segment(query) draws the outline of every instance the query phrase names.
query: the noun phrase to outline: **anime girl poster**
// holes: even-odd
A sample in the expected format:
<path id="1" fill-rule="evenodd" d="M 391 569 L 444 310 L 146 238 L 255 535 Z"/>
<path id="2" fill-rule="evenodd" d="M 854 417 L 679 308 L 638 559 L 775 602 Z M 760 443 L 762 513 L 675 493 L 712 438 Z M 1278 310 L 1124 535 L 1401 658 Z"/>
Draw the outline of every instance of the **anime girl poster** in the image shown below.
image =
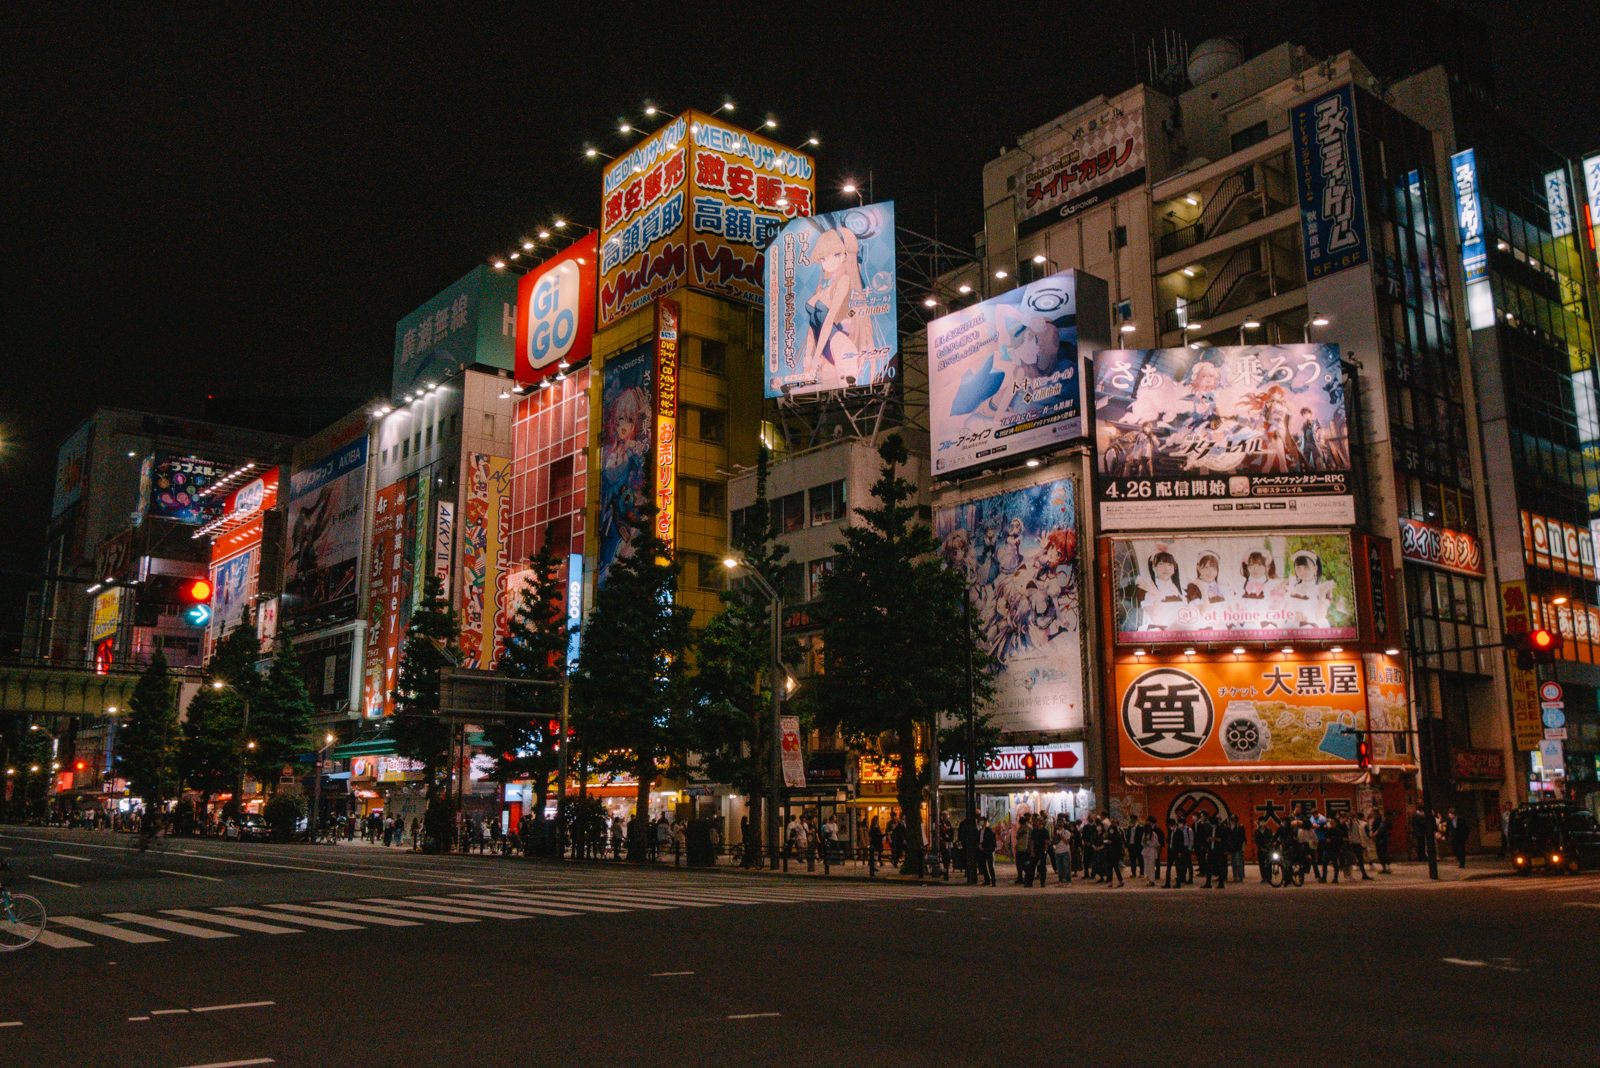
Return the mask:
<path id="1" fill-rule="evenodd" d="M 653 426 L 653 406 L 654 342 L 650 342 L 606 360 L 603 371 L 602 420 L 600 439 L 600 477 L 598 527 L 599 547 L 597 582 L 604 584 L 616 560 L 633 556 L 637 533 L 646 525 L 651 505 L 649 480 Z"/>
<path id="2" fill-rule="evenodd" d="M 946 565 L 965 573 L 974 616 L 989 650 L 1001 663 L 992 713 L 994 725 L 1001 731 L 1069 730 L 1083 727 L 1083 689 L 1080 604 L 1081 574 L 1076 482 L 1064 478 L 938 509 L 934 526 Z"/>
<path id="3" fill-rule="evenodd" d="M 1106 346 L 1109 323 L 1105 282 L 1076 271 L 1062 271 L 928 323 L 931 435 L 935 477 L 1086 434 L 1080 359 Z"/>
<path id="4" fill-rule="evenodd" d="M 893 201 L 792 220 L 783 227 L 766 253 L 766 397 L 794 396 L 860 386 L 872 386 L 895 377 L 898 372 L 897 289 Z"/>

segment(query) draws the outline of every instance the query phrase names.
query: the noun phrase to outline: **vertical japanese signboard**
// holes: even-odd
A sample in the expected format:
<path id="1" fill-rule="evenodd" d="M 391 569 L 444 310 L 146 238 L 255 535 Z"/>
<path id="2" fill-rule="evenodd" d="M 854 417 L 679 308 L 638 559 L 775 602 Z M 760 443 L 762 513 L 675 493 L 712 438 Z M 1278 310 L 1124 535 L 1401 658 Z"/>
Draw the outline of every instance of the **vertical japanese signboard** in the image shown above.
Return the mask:
<path id="1" fill-rule="evenodd" d="M 1296 176 L 1302 215 L 1302 236 L 1306 278 L 1313 281 L 1369 260 L 1353 88 L 1348 84 L 1292 109 L 1290 120 Z"/>
<path id="2" fill-rule="evenodd" d="M 1582 163 L 1587 198 L 1584 207 L 1586 237 L 1591 256 L 1595 257 L 1596 266 L 1600 268 L 1600 244 L 1596 241 L 1595 229 L 1600 223 L 1600 153 L 1585 158 Z"/>
<path id="3" fill-rule="evenodd" d="M 354 615 L 358 601 L 358 566 L 363 519 L 368 436 L 363 423 L 357 437 L 291 476 L 289 493 L 289 549 L 285 565 L 284 612 L 287 620 L 298 622 L 320 614 L 343 619 Z"/>
<path id="4" fill-rule="evenodd" d="M 1547 212 L 1550 220 L 1550 232 L 1553 237 L 1563 237 L 1571 234 L 1574 228 L 1568 171 L 1564 167 L 1544 175 L 1543 182 L 1545 191 Z"/>
<path id="5" fill-rule="evenodd" d="M 509 608 L 507 553 L 510 522 L 510 490 L 511 460 L 479 453 L 469 453 L 466 458 L 465 498 L 461 531 L 462 555 L 460 646 L 462 651 L 461 667 L 480 669 L 493 668 L 503 650 L 506 618 Z"/>
<path id="6" fill-rule="evenodd" d="M 679 367 L 678 349 L 679 305 L 675 300 L 661 299 L 657 305 L 657 335 L 655 377 L 654 472 L 655 532 L 670 552 L 674 546 L 676 509 L 675 480 L 677 445 L 676 429 Z"/>
<path id="7" fill-rule="evenodd" d="M 783 227 L 767 252 L 765 316 L 766 340 L 765 396 L 769 397 L 805 395 L 856 386 L 872 386 L 894 378 L 898 372 L 897 285 L 893 202 L 796 219 Z"/>
<path id="8" fill-rule="evenodd" d="M 689 153 L 687 116 L 678 116 L 630 151 L 614 159 L 602 172 L 602 221 L 599 240 L 600 269 L 597 313 L 600 327 L 607 326 L 684 283 L 687 271 L 687 251 L 685 239 Z"/>
<path id="9" fill-rule="evenodd" d="M 363 677 L 363 713 L 370 718 L 393 713 L 401 643 L 411 615 L 413 584 L 412 566 L 416 525 L 417 476 L 410 476 L 376 492 L 368 581 L 368 612 Z"/>
<path id="10" fill-rule="evenodd" d="M 1488 271 L 1481 202 L 1479 195 L 1475 151 L 1470 148 L 1453 154 L 1450 159 L 1456 218 L 1464 281 L 1468 285 L 1487 279 Z"/>

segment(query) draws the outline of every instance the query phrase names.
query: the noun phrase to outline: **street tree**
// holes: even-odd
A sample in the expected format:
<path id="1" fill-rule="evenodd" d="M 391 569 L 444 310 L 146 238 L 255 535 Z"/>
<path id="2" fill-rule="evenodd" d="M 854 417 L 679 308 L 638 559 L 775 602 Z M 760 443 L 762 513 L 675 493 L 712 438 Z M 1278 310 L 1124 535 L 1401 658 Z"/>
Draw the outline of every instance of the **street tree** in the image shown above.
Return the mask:
<path id="1" fill-rule="evenodd" d="M 228 632 L 218 643 L 205 668 L 206 683 L 191 700 L 184 717 L 176 755 L 183 784 L 201 794 L 202 812 L 216 794 L 233 791 L 238 784 L 248 751 L 247 715 L 258 699 L 262 680 L 255 667 L 260 658 L 259 641 L 253 627 L 239 626 Z M 226 807 L 229 815 L 237 815 L 242 798 L 235 796 Z"/>
<path id="2" fill-rule="evenodd" d="M 247 751 L 247 771 L 275 794 L 282 769 L 306 751 L 313 712 L 313 706 L 301 673 L 301 667 L 291 642 L 286 640 L 278 643 L 267 674 L 259 683 L 251 709 L 248 740 L 255 745 Z"/>
<path id="3" fill-rule="evenodd" d="M 572 719 L 588 753 L 597 755 L 600 770 L 631 773 L 637 777 L 636 811 L 628 846 L 630 860 L 643 861 L 648 830 L 650 786 L 657 775 L 681 761 L 686 741 L 686 708 L 690 698 L 686 662 L 690 641 L 691 610 L 677 604 L 674 597 L 678 570 L 663 542 L 652 535 L 654 517 L 637 536 L 634 555 L 617 558 L 597 592 L 584 632 L 579 664 L 571 682 Z"/>
<path id="4" fill-rule="evenodd" d="M 918 756 L 926 751 L 929 735 L 951 716 L 964 716 L 971 698 L 981 707 L 992 695 L 991 659 L 962 603 L 967 595 L 964 576 L 943 566 L 936 554 L 937 544 L 931 528 L 919 519 L 915 484 L 898 473 L 910 456 L 900 435 L 890 435 L 878 450 L 882 463 L 870 506 L 854 509 L 861 522 L 845 528 L 831 572 L 824 581 L 816 614 L 822 623 L 823 672 L 816 682 L 816 707 L 819 724 L 840 729 L 853 749 L 880 752 L 897 775 L 897 793 L 907 832 L 906 872 L 921 873 L 923 862 L 921 805 L 931 769 Z M 969 681 L 968 662 L 977 666 Z"/>
<path id="5" fill-rule="evenodd" d="M 158 806 L 176 792 L 175 767 L 173 750 L 178 738 L 175 702 L 167 662 L 162 652 L 157 651 L 142 674 L 129 701 L 129 716 L 117 732 L 114 760 L 117 775 L 127 780 L 130 794 L 140 798 L 147 807 Z"/>
<path id="6" fill-rule="evenodd" d="M 532 811 L 536 838 L 542 838 L 550 775 L 559 768 L 561 690 L 566 673 L 568 640 L 566 584 L 562 575 L 562 562 L 555 552 L 550 527 L 538 553 L 529 561 L 532 576 L 509 626 L 505 651 L 496 669 L 513 680 L 540 684 L 510 686 L 507 705 L 523 716 L 484 727 L 495 759 L 492 778 L 503 783 L 529 777 L 536 795 Z"/>
<path id="7" fill-rule="evenodd" d="M 425 582 L 422 600 L 413 612 L 406 634 L 395 698 L 397 711 L 389 726 L 399 755 L 422 764 L 426 798 L 430 811 L 439 800 L 442 775 L 450 762 L 451 727 L 440 715 L 440 687 L 442 670 L 456 663 L 457 621 L 444 597 L 441 581 L 430 573 Z"/>
<path id="8" fill-rule="evenodd" d="M 761 865 L 763 803 L 776 803 L 768 795 L 772 725 L 770 720 L 772 676 L 770 600 L 755 581 L 733 581 L 721 596 L 724 607 L 701 631 L 697 639 L 696 671 L 688 727 L 705 773 L 711 780 L 726 783 L 748 798 L 748 827 L 743 844 L 743 866 L 753 867 Z M 763 448 L 758 459 L 756 500 L 745 510 L 731 547 L 741 569 L 758 573 L 774 589 L 780 589 L 787 547 L 776 542 L 767 492 L 767 452 Z"/>

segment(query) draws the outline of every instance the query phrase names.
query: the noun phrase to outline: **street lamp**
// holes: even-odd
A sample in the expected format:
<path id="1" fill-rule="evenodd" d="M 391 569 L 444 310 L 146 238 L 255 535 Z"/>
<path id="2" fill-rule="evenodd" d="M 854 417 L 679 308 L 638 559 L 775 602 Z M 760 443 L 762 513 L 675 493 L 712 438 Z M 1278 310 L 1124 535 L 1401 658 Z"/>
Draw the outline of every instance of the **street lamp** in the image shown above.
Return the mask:
<path id="1" fill-rule="evenodd" d="M 240 736 L 242 742 L 239 759 L 234 795 L 234 801 L 237 815 L 243 816 L 243 798 L 246 752 L 255 748 L 254 741 L 245 741 L 249 733 L 250 704 L 249 695 L 237 687 L 233 687 L 243 703 L 242 722 Z M 229 686 L 225 680 L 217 679 L 211 683 L 213 689 L 219 691 Z"/>
<path id="2" fill-rule="evenodd" d="M 1329 325 L 1330 321 L 1328 316 L 1318 313 L 1310 317 L 1303 325 L 1303 343 L 1309 343 L 1310 330 L 1314 327 L 1323 327 Z"/>
<path id="3" fill-rule="evenodd" d="M 766 834 L 772 870 L 779 867 L 779 852 L 778 797 L 783 785 L 780 719 L 783 696 L 781 652 L 782 599 L 780 594 L 758 570 L 748 566 L 742 558 L 731 554 L 722 561 L 729 570 L 740 570 L 751 579 L 769 600 L 771 644 L 770 656 L 771 728 L 769 795 L 766 817 Z"/>
<path id="4" fill-rule="evenodd" d="M 327 731 L 324 737 L 324 745 L 318 749 L 317 756 L 313 806 L 308 823 L 312 841 L 315 842 L 320 822 L 320 800 L 323 771 L 323 764 L 325 755 L 338 738 L 332 731 Z"/>
<path id="5" fill-rule="evenodd" d="M 1245 337 L 1246 330 L 1255 330 L 1261 327 L 1260 321 L 1253 319 L 1246 319 L 1240 325 L 1239 343 L 1242 347 L 1246 344 Z"/>

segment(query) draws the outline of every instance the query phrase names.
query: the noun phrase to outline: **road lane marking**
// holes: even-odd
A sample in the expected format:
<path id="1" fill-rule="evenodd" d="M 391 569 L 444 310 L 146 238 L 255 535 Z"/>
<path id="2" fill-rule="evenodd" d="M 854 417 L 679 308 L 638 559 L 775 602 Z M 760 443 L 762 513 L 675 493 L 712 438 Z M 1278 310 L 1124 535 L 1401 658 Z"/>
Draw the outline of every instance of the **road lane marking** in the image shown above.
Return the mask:
<path id="1" fill-rule="evenodd" d="M 86 948 L 91 947 L 91 943 L 50 931 L 46 930 L 40 932 L 37 939 L 38 944 L 55 949 Z"/>
<path id="2" fill-rule="evenodd" d="M 78 862 L 91 863 L 90 858 L 69 854 L 56 852 L 51 855 L 62 859 L 66 859 Z"/>
<path id="3" fill-rule="evenodd" d="M 144 1022 L 148 1021 L 152 1018 L 147 1015 L 142 1016 L 131 1016 L 127 1018 L 128 1022 Z"/>
<path id="4" fill-rule="evenodd" d="M 157 1016 L 171 1015 L 188 1014 L 190 1010 L 183 1008 L 172 1009 L 152 1010 L 149 1015 L 152 1017 Z"/>
<path id="5" fill-rule="evenodd" d="M 81 888 L 80 884 L 73 883 L 49 878 L 37 875 L 29 874 L 28 878 L 54 885 L 62 886 L 72 888 Z"/>
<path id="6" fill-rule="evenodd" d="M 688 976 L 696 974 L 692 971 L 672 971 L 668 972 L 651 973 L 651 977 L 667 977 Z"/>
<path id="7" fill-rule="evenodd" d="M 51 917 L 50 922 L 58 926 L 65 926 L 125 942 L 136 943 L 155 943 L 168 941 L 165 938 L 72 916 Z"/>
<path id="8" fill-rule="evenodd" d="M 241 906 L 220 906 L 220 910 L 243 915 L 253 916 L 282 921 L 289 921 L 309 927 L 332 930 L 364 930 L 363 926 L 358 924 L 337 922 L 332 920 L 315 918 L 307 916 L 291 916 L 259 909 Z"/>
<path id="9" fill-rule="evenodd" d="M 176 934 L 205 939 L 214 939 L 233 938 L 238 936 L 230 932 L 219 931 L 152 917 L 145 916 L 131 912 L 115 912 L 105 914 L 112 919 L 141 925 Z"/>
<path id="10" fill-rule="evenodd" d="M 280 926 L 235 917 L 223 916 L 187 909 L 163 909 L 163 913 L 183 918 L 274 935 L 302 933 L 300 929 Z"/>
<path id="11" fill-rule="evenodd" d="M 390 917 L 356 913 L 352 911 L 290 904 L 279 904 L 271 906 L 274 910 L 284 910 L 298 914 L 303 913 L 312 916 L 386 926 L 412 926 L 420 924 L 407 920 L 395 919 Z M 278 918 L 286 918 L 280 914 Z"/>
<path id="12" fill-rule="evenodd" d="M 449 897 L 428 895 L 413 895 L 398 904 L 410 907 L 441 908 L 469 915 L 481 915 L 503 918 L 521 919 L 530 914 L 568 917 L 581 914 L 577 911 L 537 906 L 532 904 L 511 907 L 511 912 L 494 912 L 490 907 L 471 902 L 456 901 Z"/>
<path id="13" fill-rule="evenodd" d="M 227 1062 L 213 1062 L 202 1064 L 183 1066 L 183 1068 L 249 1068 L 249 1066 L 264 1065 L 276 1063 L 272 1058 L 257 1058 L 255 1059 L 239 1060 Z"/>
<path id="14" fill-rule="evenodd" d="M 727 1020 L 741 1020 L 763 1018 L 781 1017 L 781 1013 L 775 1012 L 761 1013 L 737 1014 L 727 1016 Z"/>
<path id="15" fill-rule="evenodd" d="M 262 1000 L 244 1003 L 235 1003 L 198 1007 L 192 1010 L 196 1013 L 202 1013 L 228 1011 L 248 1008 L 274 1006 L 277 1002 L 270 1000 Z"/>
<path id="16" fill-rule="evenodd" d="M 162 869 L 158 869 L 158 873 L 216 882 L 221 882 L 225 880 L 218 877 L 207 876 L 174 870 Z"/>
<path id="17" fill-rule="evenodd" d="M 624 903 L 610 897 L 603 897 L 596 891 L 553 891 L 538 894 L 528 893 L 508 893 L 504 895 L 532 905 L 550 899 L 552 904 L 577 906 L 576 902 L 604 903 L 606 907 L 617 906 L 617 911 L 648 910 L 665 911 L 675 909 L 677 905 L 654 902 L 626 902 L 627 908 L 620 908 Z M 576 899 L 571 902 L 565 899 Z"/>
<path id="18" fill-rule="evenodd" d="M 424 911 L 420 909 L 409 909 L 377 904 L 370 904 L 359 901 L 318 901 L 313 904 L 325 907 L 343 909 L 361 915 L 369 913 L 398 917 L 403 921 L 434 921 L 450 923 L 472 923 L 479 922 L 476 918 Z"/>
<path id="19" fill-rule="evenodd" d="M 531 902 L 511 898 L 507 895 L 474 894 L 476 895 L 458 894 L 449 896 L 454 900 L 460 900 L 472 904 L 484 904 L 492 907 L 533 912 L 543 911 L 540 906 Z M 591 912 L 621 914 L 631 910 L 613 905 L 600 905 L 568 900 L 556 900 L 548 903 L 577 912 Z"/>
<path id="20" fill-rule="evenodd" d="M 0 1023 L 0 1028 L 6 1028 L 19 1027 L 23 1026 L 23 1021 L 5 1021 Z"/>

